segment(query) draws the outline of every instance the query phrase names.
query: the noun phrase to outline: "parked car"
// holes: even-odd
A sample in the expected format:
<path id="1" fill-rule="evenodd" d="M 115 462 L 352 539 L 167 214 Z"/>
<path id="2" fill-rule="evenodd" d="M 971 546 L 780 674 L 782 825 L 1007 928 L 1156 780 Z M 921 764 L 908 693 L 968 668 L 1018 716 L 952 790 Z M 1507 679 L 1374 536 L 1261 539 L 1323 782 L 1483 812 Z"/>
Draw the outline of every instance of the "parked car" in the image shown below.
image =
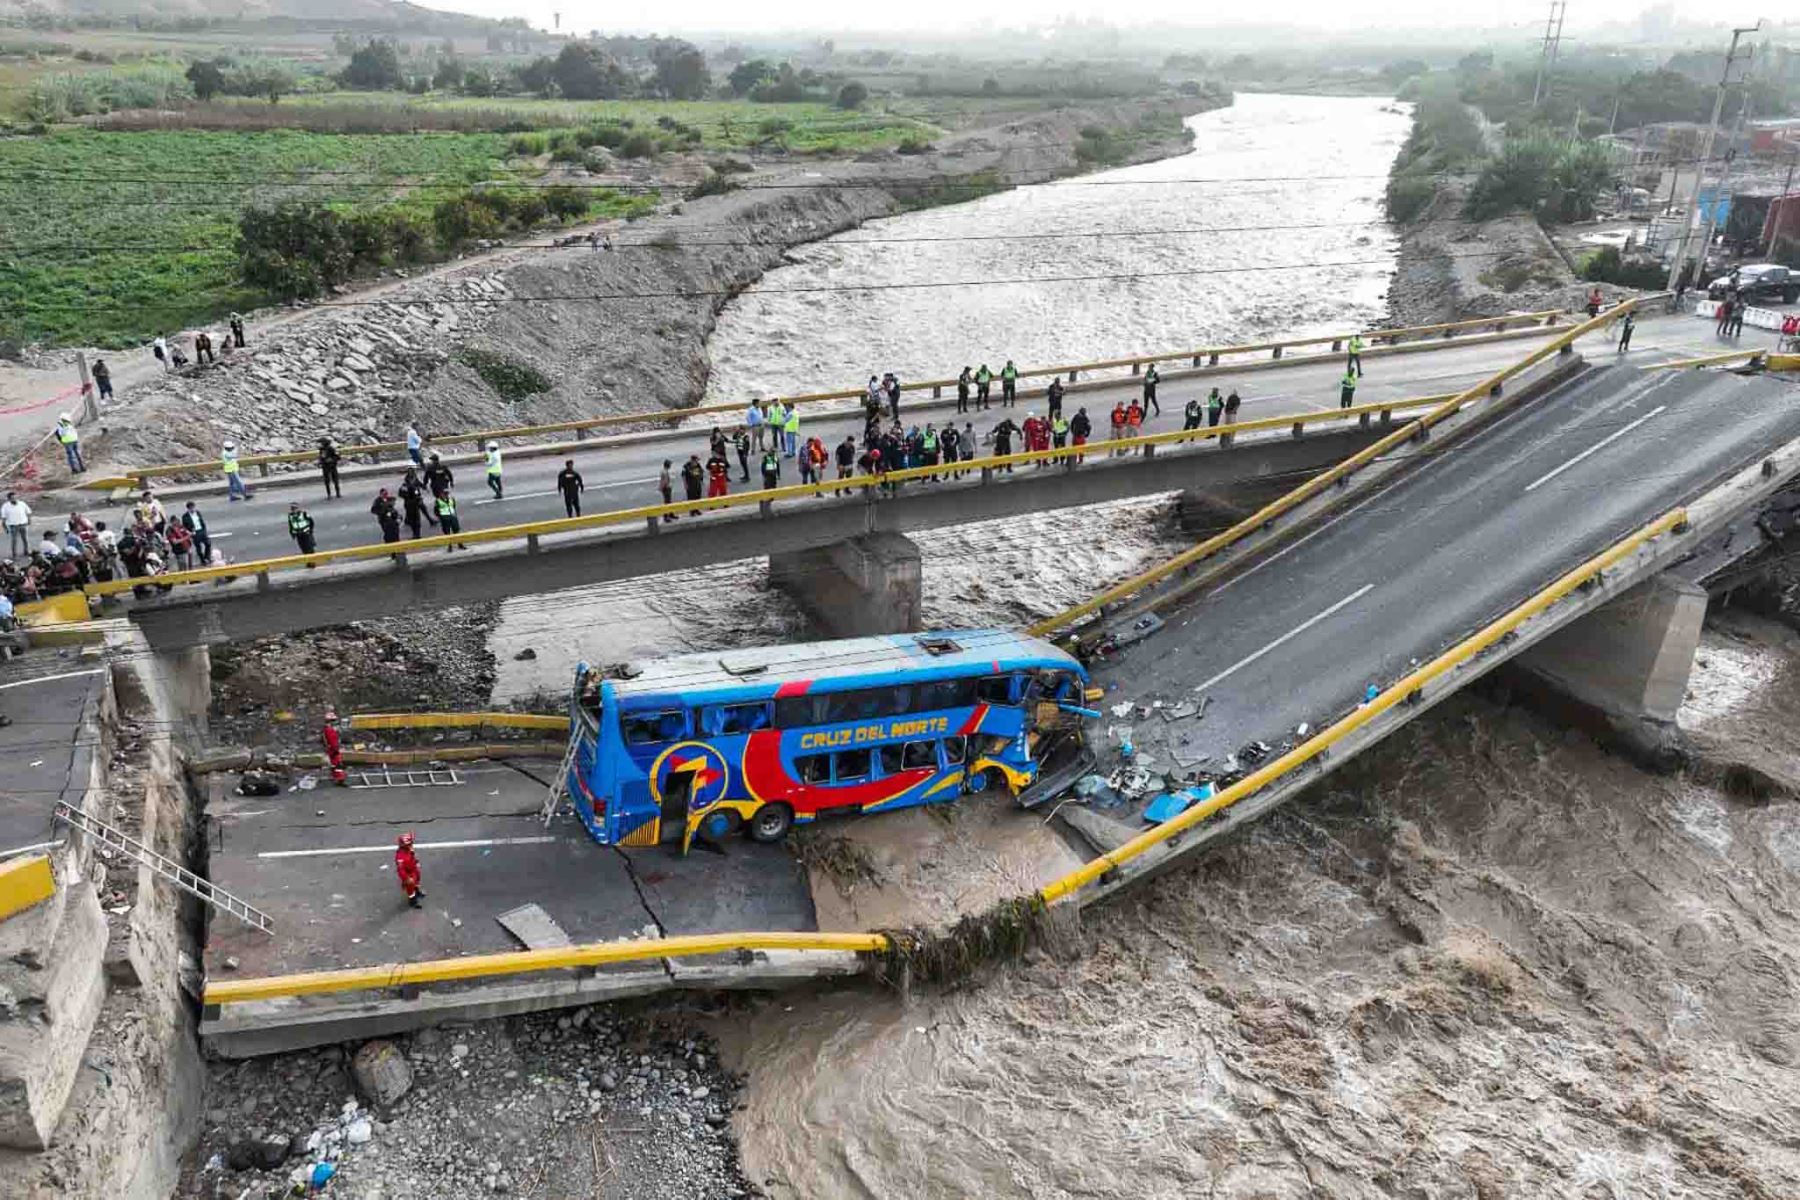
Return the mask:
<path id="1" fill-rule="evenodd" d="M 1722 299 L 1734 289 L 1747 299 L 1792 303 L 1800 298 L 1800 276 L 1784 265 L 1761 263 L 1744 265 L 1733 270 L 1730 274 L 1716 278 L 1709 283 L 1707 290 L 1708 298 L 1715 300 Z"/>

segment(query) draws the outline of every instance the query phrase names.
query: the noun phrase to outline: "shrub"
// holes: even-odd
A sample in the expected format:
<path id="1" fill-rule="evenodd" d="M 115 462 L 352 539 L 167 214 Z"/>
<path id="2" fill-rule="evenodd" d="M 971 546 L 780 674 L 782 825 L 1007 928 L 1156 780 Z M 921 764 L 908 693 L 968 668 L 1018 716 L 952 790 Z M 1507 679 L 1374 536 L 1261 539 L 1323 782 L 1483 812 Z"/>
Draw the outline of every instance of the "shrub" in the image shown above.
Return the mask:
<path id="1" fill-rule="evenodd" d="M 1588 256 L 1582 265 L 1581 275 L 1586 280 L 1659 291 L 1666 284 L 1666 269 L 1655 261 L 1640 259 L 1626 260 L 1618 247 L 1604 246 Z"/>
<path id="2" fill-rule="evenodd" d="M 307 202 L 289 202 L 270 208 L 247 208 L 240 214 L 237 248 L 242 278 L 249 285 L 289 299 L 311 297 L 347 278 L 355 260 L 346 220 L 324 205 Z"/>
<path id="3" fill-rule="evenodd" d="M 589 211 L 589 201 L 578 188 L 558 185 L 544 189 L 542 196 L 543 203 L 550 214 L 561 220 L 569 220 L 583 216 Z"/>
<path id="4" fill-rule="evenodd" d="M 847 110 L 853 110 L 858 108 L 867 100 L 869 93 L 868 88 L 860 82 L 853 81 L 844 85 L 839 91 L 836 98 L 837 107 Z"/>
<path id="5" fill-rule="evenodd" d="M 740 184 L 716 170 L 711 172 L 689 191 L 689 198 L 697 198 L 728 193 L 740 189 Z"/>
<path id="6" fill-rule="evenodd" d="M 508 142 L 508 154 L 517 157 L 534 157 L 546 153 L 549 147 L 549 138 L 544 133 L 524 133 L 512 136 Z"/>
<path id="7" fill-rule="evenodd" d="M 615 124 L 596 124 L 577 130 L 574 136 L 578 144 L 585 148 L 599 145 L 609 149 L 618 149 L 626 139 L 627 135 L 623 128 Z"/>
<path id="8" fill-rule="evenodd" d="M 926 138 L 916 135 L 907 135 L 896 147 L 897 153 L 904 155 L 915 155 L 930 152 L 933 148 L 932 143 Z"/>
<path id="9" fill-rule="evenodd" d="M 1388 220 L 1402 224 L 1411 222 L 1419 217 L 1430 203 L 1435 193 L 1435 186 L 1430 176 L 1410 175 L 1395 175 L 1389 179 L 1385 199 Z"/>
<path id="10" fill-rule="evenodd" d="M 551 390 L 552 382 L 535 368 L 503 354 L 473 347 L 466 347 L 456 352 L 456 359 L 472 368 L 481 379 L 505 400 L 519 401 Z"/>
<path id="11" fill-rule="evenodd" d="M 618 149 L 621 156 L 629 159 L 640 159 L 653 156 L 656 150 L 655 142 L 649 135 L 641 132 L 629 135 Z"/>
<path id="12" fill-rule="evenodd" d="M 446 250 L 452 250 L 470 241 L 497 237 L 501 230 L 501 222 L 491 207 L 478 202 L 475 197 L 465 195 L 439 202 L 432 210 L 432 221 L 439 242 Z"/>

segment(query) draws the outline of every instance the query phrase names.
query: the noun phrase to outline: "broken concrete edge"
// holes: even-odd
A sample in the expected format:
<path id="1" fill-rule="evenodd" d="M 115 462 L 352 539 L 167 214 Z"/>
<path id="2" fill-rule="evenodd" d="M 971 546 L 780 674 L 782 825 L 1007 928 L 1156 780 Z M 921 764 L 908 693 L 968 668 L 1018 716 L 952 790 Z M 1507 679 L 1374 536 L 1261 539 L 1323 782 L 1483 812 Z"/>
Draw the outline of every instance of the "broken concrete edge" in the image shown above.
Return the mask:
<path id="1" fill-rule="evenodd" d="M 694 416 L 714 416 L 719 427 L 731 430 L 739 424 L 730 413 L 694 414 L 673 408 L 665 414 L 634 414 L 646 422 L 678 422 L 673 427 L 635 431 L 629 433 L 505 447 L 507 459 L 538 458 L 703 437 L 707 423 L 686 424 Z M 1449 349 L 1566 333 L 1566 327 L 1539 325 L 1495 333 L 1445 339 L 1429 337 L 1387 346 L 1371 346 L 1362 351 L 1365 359 Z M 1214 366 L 1175 368 L 1159 374 L 1162 381 L 1314 366 L 1342 359 L 1341 351 L 1291 357 L 1263 358 Z M 226 495 L 224 482 L 212 482 L 161 486 L 153 484 L 109 488 L 73 486 L 51 496 L 109 490 L 108 504 L 122 503 L 148 486 L 164 499 L 178 500 Z M 252 490 L 319 484 L 318 472 L 302 463 L 291 469 L 245 480 Z M 351 481 L 390 477 L 411 464 L 405 457 L 340 467 L 340 478 Z M 1142 377 L 1128 375 L 1065 383 L 1065 393 L 1072 395 L 1138 384 Z M 910 413 L 956 409 L 954 396 L 946 399 L 903 399 L 903 408 Z M 481 464 L 486 460 L 482 451 L 444 455 L 439 459 L 448 466 Z M 851 400 L 845 397 L 843 410 L 803 410 L 803 418 L 823 419 L 855 414 Z M 1019 400 L 1042 398 L 1048 386 L 1018 389 Z M 458 444 L 472 439 L 445 436 L 445 443 Z M 96 480 L 96 484 L 113 484 L 114 477 Z M 431 453 L 429 440 L 424 453 Z"/>
<path id="2" fill-rule="evenodd" d="M 1523 403 L 1542 397 L 1587 370 L 1587 363 L 1578 355 L 1556 356 L 1523 371 L 1500 396 L 1477 397 L 1439 423 L 1425 451 L 1377 459 L 1350 475 L 1341 486 L 1313 496 L 1260 530 L 1248 534 L 1213 557 L 1156 584 L 1112 610 L 1073 625 L 1056 637 L 1087 637 L 1113 626 L 1127 626 L 1147 613 L 1158 613 L 1190 595 L 1250 566 L 1324 525 L 1350 506 L 1362 503 L 1420 470 L 1446 450 L 1481 431 Z M 1417 417 L 1395 424 L 1399 429 Z"/>
<path id="3" fill-rule="evenodd" d="M 566 740 L 534 740 L 401 750 L 362 751 L 346 750 L 341 757 L 348 764 L 373 766 L 530 757 L 559 757 L 567 747 Z M 244 750 L 216 751 L 187 758 L 188 772 L 198 775 L 257 769 L 319 769 L 328 765 L 324 755 L 316 752 L 290 753 L 269 747 Z"/>
<path id="4" fill-rule="evenodd" d="M 481 1020 L 591 1003 L 615 1001 L 676 990 L 718 991 L 774 989 L 862 974 L 868 965 L 862 956 L 848 951 L 749 951 L 751 962 L 735 962 L 724 956 L 694 963 L 663 959 L 660 968 L 598 973 L 560 971 L 553 977 L 485 984 L 453 991 L 423 990 L 415 997 L 341 999 L 271 1002 L 230 1006 L 219 1016 L 202 1016 L 199 1033 L 210 1055 L 237 1059 L 404 1032 L 449 1021 Z"/>
<path id="5" fill-rule="evenodd" d="M 1571 593 L 1547 610 L 1522 622 L 1506 640 L 1420 689 L 1417 703 L 1396 705 L 1339 741 L 1327 754 L 1301 766 L 1280 781 L 1244 799 L 1205 824 L 1117 868 L 1094 885 L 1075 894 L 1074 903 L 1085 909 L 1195 857 L 1200 851 L 1254 822 L 1414 719 L 1563 628 L 1601 608 L 1681 561 L 1705 538 L 1725 527 L 1737 511 L 1768 498 L 1800 476 L 1800 439 L 1765 457 L 1779 466 L 1771 476 L 1762 474 L 1762 461 L 1731 476 L 1687 505 L 1688 531 L 1655 539 L 1607 571 L 1596 587 Z"/>

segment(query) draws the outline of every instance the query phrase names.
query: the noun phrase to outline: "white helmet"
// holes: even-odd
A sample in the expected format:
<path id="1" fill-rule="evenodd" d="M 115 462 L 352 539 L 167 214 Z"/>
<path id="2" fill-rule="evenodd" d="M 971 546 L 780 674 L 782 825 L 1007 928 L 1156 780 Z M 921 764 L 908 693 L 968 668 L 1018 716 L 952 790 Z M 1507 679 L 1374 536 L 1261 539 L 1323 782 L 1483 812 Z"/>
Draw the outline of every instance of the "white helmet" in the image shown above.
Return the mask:
<path id="1" fill-rule="evenodd" d="M 235 449 L 235 442 L 227 439 L 223 444 L 223 449 L 229 451 Z"/>
<path id="2" fill-rule="evenodd" d="M 64 412 L 59 414 L 58 419 L 60 423 L 69 423 L 72 419 L 68 413 Z"/>
<path id="3" fill-rule="evenodd" d="M 489 450 L 498 450 L 499 448 L 497 441 L 490 440 L 487 444 L 486 448 Z"/>

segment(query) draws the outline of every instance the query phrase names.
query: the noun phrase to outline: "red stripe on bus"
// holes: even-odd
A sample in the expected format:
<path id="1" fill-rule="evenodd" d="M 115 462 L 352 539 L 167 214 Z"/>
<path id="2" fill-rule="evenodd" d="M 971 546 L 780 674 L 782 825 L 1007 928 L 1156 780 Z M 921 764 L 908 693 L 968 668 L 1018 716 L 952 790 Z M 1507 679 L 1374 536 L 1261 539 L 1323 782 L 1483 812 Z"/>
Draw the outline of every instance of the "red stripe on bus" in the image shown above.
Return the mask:
<path id="1" fill-rule="evenodd" d="M 776 693 L 776 699 L 804 695 L 809 690 L 813 681 L 809 680 L 790 680 L 780 684 Z"/>
<path id="2" fill-rule="evenodd" d="M 978 732 L 989 706 L 983 703 L 977 705 L 969 717 L 958 730 L 956 736 L 967 736 Z"/>

